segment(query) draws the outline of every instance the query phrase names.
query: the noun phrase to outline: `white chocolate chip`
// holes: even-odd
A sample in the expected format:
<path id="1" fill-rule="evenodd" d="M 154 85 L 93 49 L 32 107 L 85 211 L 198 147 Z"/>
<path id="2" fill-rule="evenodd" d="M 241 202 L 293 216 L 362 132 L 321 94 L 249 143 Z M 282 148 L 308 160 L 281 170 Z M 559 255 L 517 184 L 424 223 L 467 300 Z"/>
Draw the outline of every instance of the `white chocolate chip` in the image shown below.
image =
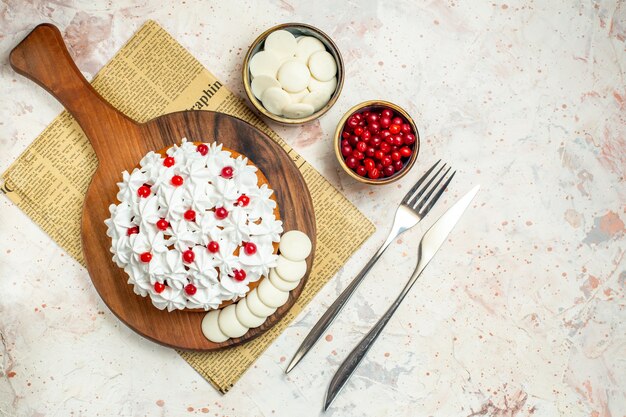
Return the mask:
<path id="1" fill-rule="evenodd" d="M 300 282 L 300 280 L 290 282 L 282 279 L 276 270 L 272 269 L 269 274 L 269 279 L 274 286 L 278 289 L 283 291 L 287 291 L 287 292 L 292 290 L 298 286 Z"/>
<path id="2" fill-rule="evenodd" d="M 314 113 L 314 108 L 312 105 L 303 103 L 288 103 L 283 109 L 283 115 L 288 118 L 295 119 L 299 119 L 310 116 Z"/>
<path id="3" fill-rule="evenodd" d="M 306 89 L 309 84 L 311 76 L 308 67 L 303 63 L 297 60 L 292 59 L 283 63 L 278 70 L 277 77 L 278 81 L 284 90 L 290 93 L 295 93 Z"/>
<path id="4" fill-rule="evenodd" d="M 308 88 L 311 92 L 317 91 L 328 94 L 330 97 L 334 93 L 337 86 L 337 78 L 335 77 L 328 81 L 320 81 L 311 76 L 309 83 Z"/>
<path id="5" fill-rule="evenodd" d="M 274 78 L 267 75 L 260 75 L 254 78 L 251 83 L 251 89 L 255 97 L 260 100 L 264 91 L 269 88 L 276 87 L 281 88 L 280 84 L 277 79 Z"/>
<path id="6" fill-rule="evenodd" d="M 271 33 L 266 39 L 264 45 L 264 49 L 267 51 L 272 51 L 282 59 L 286 58 L 290 58 L 295 55 L 297 47 L 297 42 L 293 34 L 285 30 L 278 30 Z"/>
<path id="7" fill-rule="evenodd" d="M 272 52 L 268 51 L 260 51 L 255 54 L 249 61 L 249 69 L 252 76 L 256 78 L 261 75 L 266 75 L 271 77 L 276 78 L 277 72 L 280 66 L 281 62 L 280 58 Z"/>
<path id="8" fill-rule="evenodd" d="M 298 39 L 297 42 L 296 57 L 303 62 L 306 63 L 312 54 L 319 51 L 325 51 L 325 47 L 323 43 L 318 39 L 314 37 L 309 36 L 305 36 Z"/>
<path id="9" fill-rule="evenodd" d="M 240 337 L 244 335 L 249 329 L 249 328 L 245 326 L 237 319 L 236 312 L 236 304 L 232 304 L 222 309 L 218 318 L 218 324 L 220 329 L 223 333 L 229 337 L 234 338 Z"/>
<path id="10" fill-rule="evenodd" d="M 202 326 L 202 331 L 205 337 L 212 342 L 217 343 L 222 343 L 230 338 L 222 332 L 219 327 L 218 323 L 218 319 L 220 314 L 220 310 L 213 310 L 206 314 L 202 321 L 201 328 Z"/>
<path id="11" fill-rule="evenodd" d="M 270 112 L 277 115 L 281 115 L 284 107 L 290 102 L 290 98 L 287 92 L 277 87 L 270 87 L 264 91 L 261 101 L 262 101 L 264 107 Z"/>
<path id="12" fill-rule="evenodd" d="M 267 317 L 260 317 L 253 314 L 250 310 L 248 306 L 246 301 L 247 297 L 242 299 L 237 302 L 236 313 L 237 318 L 240 322 L 243 325 L 250 328 L 255 328 L 261 326 L 265 321 Z"/>
<path id="13" fill-rule="evenodd" d="M 267 317 L 273 314 L 276 310 L 276 308 L 272 308 L 266 305 L 260 300 L 258 296 L 257 287 L 248 293 L 246 297 L 247 306 L 254 315 L 261 317 Z"/>
<path id="14" fill-rule="evenodd" d="M 313 106 L 315 112 L 319 110 L 327 104 L 330 99 L 330 95 L 324 92 L 318 91 L 313 91 L 304 97 L 301 102 L 307 104 L 309 104 Z"/>
<path id="15" fill-rule="evenodd" d="M 307 264 L 305 260 L 299 261 L 292 261 L 281 255 L 278 258 L 277 263 L 276 270 L 281 277 L 285 280 L 291 282 L 295 281 L 299 281 L 305 274 L 307 270 Z"/>
<path id="16" fill-rule="evenodd" d="M 333 56 L 328 52 L 324 50 L 313 53 L 308 60 L 308 64 L 311 74 L 317 79 L 321 81 L 329 81 L 337 74 L 337 64 Z"/>
<path id="17" fill-rule="evenodd" d="M 289 292 L 283 291 L 274 286 L 269 279 L 264 279 L 257 288 L 258 298 L 267 306 L 276 308 L 284 305 L 287 301 L 289 296 Z"/>
<path id="18" fill-rule="evenodd" d="M 300 103 L 303 98 L 311 92 L 307 89 L 305 89 L 301 91 L 296 93 L 289 93 L 290 98 L 292 103 Z"/>
<path id="19" fill-rule="evenodd" d="M 301 261 L 307 258 L 311 252 L 312 248 L 312 243 L 309 237 L 303 232 L 296 230 L 292 230 L 283 234 L 280 240 L 279 249 L 282 256 L 292 261 Z"/>

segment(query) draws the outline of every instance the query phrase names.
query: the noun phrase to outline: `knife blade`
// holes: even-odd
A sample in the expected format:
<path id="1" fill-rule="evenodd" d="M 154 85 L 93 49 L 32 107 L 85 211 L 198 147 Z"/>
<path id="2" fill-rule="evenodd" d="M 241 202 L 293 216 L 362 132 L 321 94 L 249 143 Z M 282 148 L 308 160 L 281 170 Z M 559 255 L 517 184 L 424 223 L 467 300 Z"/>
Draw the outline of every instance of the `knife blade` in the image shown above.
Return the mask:
<path id="1" fill-rule="evenodd" d="M 324 411 L 326 411 L 347 382 L 369 350 L 417 279 L 442 245 L 477 193 L 481 186 L 477 185 L 443 214 L 427 231 L 423 236 L 418 247 L 418 262 L 412 275 L 400 294 L 385 314 L 351 352 L 337 370 L 328 388 L 324 404 Z"/>

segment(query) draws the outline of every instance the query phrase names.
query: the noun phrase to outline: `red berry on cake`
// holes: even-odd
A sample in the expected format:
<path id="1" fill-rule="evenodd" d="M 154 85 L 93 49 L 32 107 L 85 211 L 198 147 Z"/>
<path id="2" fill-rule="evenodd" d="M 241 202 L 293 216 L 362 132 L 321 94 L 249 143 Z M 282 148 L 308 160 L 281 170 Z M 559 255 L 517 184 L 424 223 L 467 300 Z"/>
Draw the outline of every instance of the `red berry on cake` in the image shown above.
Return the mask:
<path id="1" fill-rule="evenodd" d="M 145 263 L 149 263 L 152 259 L 152 254 L 149 252 L 145 252 L 141 254 L 140 255 L 140 260 Z"/>
<path id="2" fill-rule="evenodd" d="M 207 154 L 209 150 L 208 146 L 204 144 L 201 144 L 196 147 L 198 148 L 196 148 L 199 153 L 204 156 L 207 155 Z"/>
<path id="3" fill-rule="evenodd" d="M 212 253 L 216 253 L 218 252 L 220 247 L 218 242 L 214 241 L 211 241 L 207 246 L 208 251 Z"/>
<path id="4" fill-rule="evenodd" d="M 172 167 L 175 163 L 175 159 L 172 157 L 166 157 L 163 162 L 163 165 L 166 167 Z"/>
<path id="5" fill-rule="evenodd" d="M 237 203 L 238 206 L 243 207 L 247 206 L 250 202 L 250 198 L 247 195 L 243 194 L 238 198 Z"/>
<path id="6" fill-rule="evenodd" d="M 163 231 L 165 231 L 169 226 L 169 222 L 168 222 L 164 219 L 159 219 L 156 224 L 157 228 Z"/>
<path id="7" fill-rule="evenodd" d="M 249 242 L 245 244 L 244 248 L 244 252 L 248 255 L 253 255 L 257 252 L 257 248 L 256 244 L 252 243 L 253 242 Z"/>
<path id="8" fill-rule="evenodd" d="M 182 256 L 184 261 L 185 262 L 190 263 L 194 261 L 195 257 L 194 251 L 190 249 L 185 251 L 184 251 Z"/>
<path id="9" fill-rule="evenodd" d="M 229 179 L 233 177 L 233 169 L 231 166 L 227 166 L 221 169 L 221 176 L 224 178 Z"/>
<path id="10" fill-rule="evenodd" d="M 238 281 L 244 281 L 247 275 L 245 271 L 241 269 L 234 269 L 233 272 L 233 278 Z"/>
<path id="11" fill-rule="evenodd" d="M 139 188 L 137 192 L 138 196 L 141 197 L 145 198 L 149 196 L 151 193 L 150 187 L 144 185 L 140 187 Z"/>
<path id="12" fill-rule="evenodd" d="M 171 179 L 171 184 L 178 187 L 179 185 L 180 187 L 183 183 L 184 182 L 182 177 L 178 175 L 174 175 Z"/>
<path id="13" fill-rule="evenodd" d="M 190 209 L 184 212 L 184 216 L 185 220 L 191 221 L 195 221 L 196 217 L 196 214 L 194 210 Z"/>
<path id="14" fill-rule="evenodd" d="M 197 291 L 197 290 L 196 286 L 190 283 L 185 286 L 184 289 L 187 295 L 193 296 Z"/>
<path id="15" fill-rule="evenodd" d="M 221 220 L 225 219 L 228 215 L 228 211 L 223 207 L 220 207 L 215 209 L 215 215 L 217 219 Z"/>
<path id="16" fill-rule="evenodd" d="M 164 284 L 159 282 L 155 282 L 154 287 L 155 292 L 160 294 L 161 293 L 164 291 L 165 287 L 165 285 Z"/>
<path id="17" fill-rule="evenodd" d="M 139 232 L 139 228 L 138 226 L 134 226 L 127 229 L 127 236 L 130 236 L 134 234 L 138 234 Z"/>

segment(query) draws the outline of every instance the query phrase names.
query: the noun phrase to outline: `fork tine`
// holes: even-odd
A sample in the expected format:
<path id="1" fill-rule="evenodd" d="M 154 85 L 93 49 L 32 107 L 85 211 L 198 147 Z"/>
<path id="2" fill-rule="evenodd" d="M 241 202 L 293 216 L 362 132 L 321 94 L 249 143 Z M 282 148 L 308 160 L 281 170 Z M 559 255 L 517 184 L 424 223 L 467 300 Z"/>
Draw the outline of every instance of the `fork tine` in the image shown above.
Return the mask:
<path id="1" fill-rule="evenodd" d="M 437 190 L 439 185 L 445 178 L 451 169 L 449 166 L 448 168 L 433 186 L 424 190 L 424 195 L 419 201 L 416 201 L 413 207 L 414 210 L 419 213 L 429 200 L 433 193 Z M 435 180 L 438 176 L 432 179 Z"/>
<path id="2" fill-rule="evenodd" d="M 452 174 L 439 190 L 432 199 L 423 210 L 424 210 L 422 214 L 420 215 L 425 216 L 432 208 L 441 196 L 448 186 L 456 173 L 456 171 L 455 170 Z"/>
<path id="3" fill-rule="evenodd" d="M 437 171 L 427 183 L 412 196 L 407 200 L 406 204 L 410 206 L 415 205 L 421 199 L 424 194 L 429 188 L 433 182 L 438 178 L 441 171 L 447 167 L 445 162 Z"/>
<path id="4" fill-rule="evenodd" d="M 435 168 L 441 161 L 441 159 L 440 159 L 427 171 L 423 175 L 407 193 L 404 198 L 403 197 L 402 203 L 407 204 L 413 195 L 424 181 Z"/>

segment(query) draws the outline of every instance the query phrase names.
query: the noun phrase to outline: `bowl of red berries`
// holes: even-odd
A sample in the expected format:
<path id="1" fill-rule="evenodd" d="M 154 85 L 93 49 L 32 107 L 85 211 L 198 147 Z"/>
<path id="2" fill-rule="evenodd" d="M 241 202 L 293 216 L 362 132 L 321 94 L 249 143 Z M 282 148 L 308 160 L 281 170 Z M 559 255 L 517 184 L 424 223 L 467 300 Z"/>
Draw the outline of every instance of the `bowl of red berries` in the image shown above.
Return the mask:
<path id="1" fill-rule="evenodd" d="M 335 133 L 335 152 L 339 163 L 348 174 L 357 181 L 374 185 L 388 184 L 401 178 L 409 171 L 414 164 L 419 151 L 419 134 L 414 122 L 407 112 L 400 107 L 392 103 L 384 101 L 367 101 L 353 107 L 346 113 L 339 123 Z"/>

